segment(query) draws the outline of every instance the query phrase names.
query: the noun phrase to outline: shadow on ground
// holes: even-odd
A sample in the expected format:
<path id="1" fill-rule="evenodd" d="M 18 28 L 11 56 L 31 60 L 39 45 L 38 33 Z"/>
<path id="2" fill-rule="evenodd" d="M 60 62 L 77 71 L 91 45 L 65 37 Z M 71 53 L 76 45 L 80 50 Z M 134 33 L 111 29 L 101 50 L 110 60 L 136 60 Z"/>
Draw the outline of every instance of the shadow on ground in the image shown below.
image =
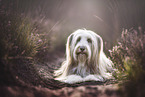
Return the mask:
<path id="1" fill-rule="evenodd" d="M 0 92 L 1 90 L 0 97 L 57 97 L 55 96 L 64 97 L 120 97 L 121 93 L 118 89 L 118 86 L 115 80 L 109 80 L 105 82 L 94 82 L 96 81 L 85 82 L 74 84 L 70 84 L 62 83 L 58 81 L 54 80 L 53 73 L 54 69 L 58 69 L 61 63 L 64 59 L 64 54 L 57 54 L 57 56 L 51 56 L 48 57 L 48 61 L 46 62 L 39 61 L 36 59 L 32 61 L 32 59 L 27 59 L 23 60 L 19 59 L 16 59 L 10 62 L 14 64 L 10 64 L 9 67 L 9 76 L 3 78 L 7 79 L 7 83 L 5 82 L 1 83 Z M 6 63 L 4 64 L 8 64 L 10 63 Z"/>

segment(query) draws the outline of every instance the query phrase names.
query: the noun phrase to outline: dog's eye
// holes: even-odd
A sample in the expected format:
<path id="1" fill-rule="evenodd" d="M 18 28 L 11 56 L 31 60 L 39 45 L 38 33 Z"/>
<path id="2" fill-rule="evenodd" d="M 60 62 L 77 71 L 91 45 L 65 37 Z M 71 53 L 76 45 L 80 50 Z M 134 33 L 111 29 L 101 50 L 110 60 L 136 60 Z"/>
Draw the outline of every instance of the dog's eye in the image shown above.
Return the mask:
<path id="1" fill-rule="evenodd" d="M 92 43 L 92 40 L 89 38 L 87 39 L 88 43 Z"/>
<path id="2" fill-rule="evenodd" d="M 81 38 L 80 36 L 77 40 L 78 43 L 81 39 Z"/>

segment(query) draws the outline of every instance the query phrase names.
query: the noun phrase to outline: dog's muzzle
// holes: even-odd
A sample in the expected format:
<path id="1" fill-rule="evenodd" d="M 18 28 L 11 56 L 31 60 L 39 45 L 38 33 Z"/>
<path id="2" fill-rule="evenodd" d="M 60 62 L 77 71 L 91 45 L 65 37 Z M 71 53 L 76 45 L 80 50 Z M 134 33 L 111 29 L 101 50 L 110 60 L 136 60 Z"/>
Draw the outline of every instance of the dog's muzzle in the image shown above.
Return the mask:
<path id="1" fill-rule="evenodd" d="M 87 55 L 87 48 L 84 46 L 79 46 L 77 49 L 76 55 L 77 54 L 78 55 L 82 54 L 83 56 L 83 54 Z"/>

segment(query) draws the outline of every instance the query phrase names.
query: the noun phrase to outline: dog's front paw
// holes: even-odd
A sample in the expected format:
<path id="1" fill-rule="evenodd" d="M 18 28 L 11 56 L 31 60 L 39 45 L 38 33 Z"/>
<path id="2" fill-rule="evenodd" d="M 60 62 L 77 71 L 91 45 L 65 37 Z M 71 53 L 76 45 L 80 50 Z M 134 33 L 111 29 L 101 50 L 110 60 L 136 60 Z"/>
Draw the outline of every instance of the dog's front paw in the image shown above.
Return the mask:
<path id="1" fill-rule="evenodd" d="M 85 77 L 84 80 L 85 81 L 102 81 L 100 82 L 104 81 L 103 77 L 99 75 L 89 75 Z"/>
<path id="2" fill-rule="evenodd" d="M 83 81 L 83 78 L 81 76 L 77 75 L 70 75 L 65 78 L 67 79 L 63 81 L 66 83 L 73 84 L 74 83 L 78 83 Z"/>

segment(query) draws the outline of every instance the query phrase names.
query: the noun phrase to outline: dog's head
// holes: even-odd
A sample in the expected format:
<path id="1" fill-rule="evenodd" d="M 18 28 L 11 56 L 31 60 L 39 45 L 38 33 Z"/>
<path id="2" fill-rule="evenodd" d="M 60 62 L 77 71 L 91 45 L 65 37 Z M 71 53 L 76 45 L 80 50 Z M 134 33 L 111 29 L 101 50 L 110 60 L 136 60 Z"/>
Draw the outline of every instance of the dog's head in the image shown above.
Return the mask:
<path id="1" fill-rule="evenodd" d="M 101 52 L 103 47 L 103 42 L 101 37 L 92 31 L 88 30 L 77 30 L 68 37 L 66 50 L 67 58 L 70 59 L 70 58 L 74 60 L 75 61 L 82 61 L 80 62 L 86 61 L 91 62 L 96 60 L 96 57 L 99 57 L 100 50 Z"/>

